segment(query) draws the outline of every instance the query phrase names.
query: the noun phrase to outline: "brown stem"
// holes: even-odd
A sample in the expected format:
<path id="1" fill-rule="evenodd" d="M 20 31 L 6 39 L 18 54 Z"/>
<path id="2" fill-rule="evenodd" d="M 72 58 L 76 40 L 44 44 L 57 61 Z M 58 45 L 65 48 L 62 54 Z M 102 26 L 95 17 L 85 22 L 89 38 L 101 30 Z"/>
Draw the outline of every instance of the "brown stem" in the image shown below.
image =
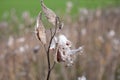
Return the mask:
<path id="1" fill-rule="evenodd" d="M 50 70 L 51 72 L 54 67 L 56 63 L 57 62 L 54 62 Z"/>
<path id="2" fill-rule="evenodd" d="M 50 51 L 50 47 L 53 39 L 56 34 L 57 30 L 57 24 L 59 20 L 59 17 L 56 17 L 55 28 L 54 34 L 52 36 L 52 32 L 51 33 L 52 37 L 51 35 L 50 41 L 49 44 L 47 51 L 47 56 L 48 68 L 47 80 L 49 80 L 51 71 L 52 71 L 55 65 L 55 61 L 54 63 L 52 67 L 51 68 L 50 59 L 50 54 L 49 56 Z M 51 29 L 49 30 L 51 31 Z"/>

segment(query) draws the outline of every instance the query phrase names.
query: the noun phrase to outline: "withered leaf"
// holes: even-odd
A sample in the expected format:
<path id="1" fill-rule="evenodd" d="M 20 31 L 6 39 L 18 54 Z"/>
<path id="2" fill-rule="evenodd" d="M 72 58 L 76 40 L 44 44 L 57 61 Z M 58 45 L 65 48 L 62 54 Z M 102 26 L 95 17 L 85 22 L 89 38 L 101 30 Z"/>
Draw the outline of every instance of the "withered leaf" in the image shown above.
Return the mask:
<path id="1" fill-rule="evenodd" d="M 45 15 L 49 22 L 53 24 L 54 26 L 56 22 L 56 14 L 43 3 L 43 1 L 41 1 L 41 3 L 42 9 Z"/>
<path id="2" fill-rule="evenodd" d="M 46 44 L 46 35 L 44 26 L 42 22 L 42 12 L 40 12 L 37 18 L 36 27 L 35 29 L 37 37 L 43 44 Z"/>

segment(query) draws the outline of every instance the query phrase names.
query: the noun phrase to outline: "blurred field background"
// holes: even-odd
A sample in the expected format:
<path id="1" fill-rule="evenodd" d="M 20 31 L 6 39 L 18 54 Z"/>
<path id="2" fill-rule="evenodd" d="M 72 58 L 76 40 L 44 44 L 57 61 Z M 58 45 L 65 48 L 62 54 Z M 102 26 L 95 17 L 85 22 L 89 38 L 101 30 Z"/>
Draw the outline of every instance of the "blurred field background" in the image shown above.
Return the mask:
<path id="1" fill-rule="evenodd" d="M 40 0 L 34 0 L 36 1 L 32 0 L 19 0 L 21 1 L 13 0 L 9 1 L 11 0 L 1 0 L 0 5 L 1 6 L 0 9 L 0 19 L 4 19 L 3 18 L 5 14 L 5 13 L 9 15 L 9 12 L 13 9 L 15 9 L 18 16 L 20 17 L 23 12 L 25 11 L 29 11 L 31 14 L 31 16 L 36 17 L 36 16 L 40 10 L 41 9 L 40 6 Z M 99 8 L 103 8 L 107 6 L 116 6 L 120 4 L 120 1 L 118 0 L 91 0 L 93 1 L 89 0 L 71 0 L 73 4 L 73 7 L 71 11 L 71 14 L 76 15 L 78 13 L 78 9 L 81 7 L 85 7 L 91 9 Z M 50 0 L 52 1 L 45 0 L 44 2 L 51 8 L 55 11 L 60 14 L 65 14 L 66 8 L 66 2 L 71 1 L 69 0 L 61 0 L 55 1 L 57 0 Z"/>
<path id="2" fill-rule="evenodd" d="M 44 0 L 44 3 L 50 8 L 56 12 L 59 17 L 63 20 L 65 26 L 64 27 L 63 32 L 73 43 L 73 48 L 77 48 L 79 46 L 83 45 L 85 46 L 84 53 L 83 55 L 78 56 L 76 61 L 72 67 L 65 67 L 65 65 L 61 63 L 56 65 L 52 73 L 51 74 L 51 80 L 79 80 L 79 77 L 84 76 L 89 80 L 120 80 L 120 0 Z M 43 80 L 46 78 L 47 68 L 47 64 L 46 55 L 43 48 L 40 43 L 36 38 L 34 34 L 34 29 L 36 18 L 38 14 L 41 9 L 39 0 L 1 0 L 0 3 L 0 80 Z M 45 18 L 43 18 L 46 29 L 49 29 L 52 25 L 47 22 Z M 55 54 L 51 52 L 51 61 L 53 64 L 53 54 Z M 49 30 L 47 33 L 48 37 L 49 35 Z"/>

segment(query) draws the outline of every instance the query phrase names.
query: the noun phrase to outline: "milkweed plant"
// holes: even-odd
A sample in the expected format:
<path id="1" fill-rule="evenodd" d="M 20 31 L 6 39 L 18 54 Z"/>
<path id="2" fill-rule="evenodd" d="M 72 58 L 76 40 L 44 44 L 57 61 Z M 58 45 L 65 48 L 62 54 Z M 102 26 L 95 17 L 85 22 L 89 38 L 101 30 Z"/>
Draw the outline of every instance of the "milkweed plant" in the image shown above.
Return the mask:
<path id="1" fill-rule="evenodd" d="M 62 63 L 62 62 L 66 64 L 67 67 L 72 66 L 75 60 L 75 57 L 74 57 L 78 52 L 83 53 L 83 46 L 78 47 L 80 48 L 75 49 L 71 49 L 72 47 L 72 42 L 69 40 L 67 38 L 64 34 L 61 33 L 64 26 L 59 17 L 49 8 L 45 5 L 43 1 L 41 1 L 41 5 L 42 11 L 39 12 L 36 22 L 35 29 L 35 34 L 40 42 L 41 42 L 45 49 L 45 51 L 47 55 L 48 68 L 48 72 L 46 78 L 47 76 L 46 80 L 49 80 L 51 72 L 53 69 L 56 63 Z M 46 30 L 42 22 L 42 14 L 44 14 L 44 15 L 48 21 L 50 23 L 55 27 L 53 27 L 48 30 L 52 33 L 51 34 L 49 41 L 46 36 Z M 51 50 L 55 52 L 54 55 L 54 61 L 53 65 L 51 65 L 50 58 L 50 52 Z M 53 28 L 55 29 L 52 29 Z"/>

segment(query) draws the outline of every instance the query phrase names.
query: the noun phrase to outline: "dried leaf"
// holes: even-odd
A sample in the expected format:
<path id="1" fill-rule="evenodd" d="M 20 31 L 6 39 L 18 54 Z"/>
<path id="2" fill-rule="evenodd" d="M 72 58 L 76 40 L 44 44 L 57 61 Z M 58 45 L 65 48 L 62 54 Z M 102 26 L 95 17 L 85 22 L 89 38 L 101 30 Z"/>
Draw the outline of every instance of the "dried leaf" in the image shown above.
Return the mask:
<path id="1" fill-rule="evenodd" d="M 42 13 L 40 12 L 38 16 L 35 29 L 37 37 L 43 44 L 46 44 L 46 35 L 44 26 L 41 20 L 42 20 Z"/>
<path id="2" fill-rule="evenodd" d="M 56 14 L 43 3 L 43 1 L 41 1 L 41 3 L 42 9 L 45 15 L 49 22 L 53 24 L 54 26 L 56 22 Z"/>

